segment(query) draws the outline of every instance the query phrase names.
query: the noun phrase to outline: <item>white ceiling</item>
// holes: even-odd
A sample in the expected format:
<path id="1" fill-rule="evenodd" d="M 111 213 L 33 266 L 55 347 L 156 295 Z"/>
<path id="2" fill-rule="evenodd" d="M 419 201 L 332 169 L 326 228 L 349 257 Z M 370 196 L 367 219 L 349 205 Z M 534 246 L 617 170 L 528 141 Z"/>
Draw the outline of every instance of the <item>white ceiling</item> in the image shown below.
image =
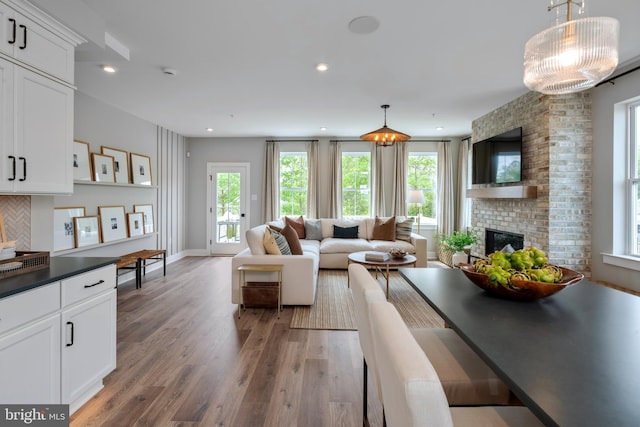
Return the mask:
<path id="1" fill-rule="evenodd" d="M 488 2 L 473 0 L 324 0 L 252 0 L 82 0 L 104 22 L 105 30 L 130 50 L 130 60 L 88 45 L 78 50 L 92 50 L 92 55 L 78 54 L 76 81 L 79 91 L 186 136 L 249 137 L 354 137 L 382 126 L 383 118 L 382 104 L 391 104 L 387 117 L 388 126 L 416 137 L 465 136 L 471 132 L 471 121 L 528 91 L 522 83 L 523 46 L 530 37 L 553 24 L 554 14 L 546 11 L 548 0 L 495 0 Z M 620 64 L 640 58 L 640 0 L 587 0 L 588 16 L 613 16 L 621 21 Z M 375 16 L 381 24 L 373 34 L 354 34 L 348 30 L 349 21 L 360 16 Z M 119 68 L 115 75 L 106 74 L 98 66 L 107 61 Z M 321 62 L 329 63 L 329 71 L 319 74 L 314 67 Z M 168 76 L 161 71 L 166 66 L 177 70 L 177 76 Z M 55 14 L 55 3 L 46 7 Z"/>

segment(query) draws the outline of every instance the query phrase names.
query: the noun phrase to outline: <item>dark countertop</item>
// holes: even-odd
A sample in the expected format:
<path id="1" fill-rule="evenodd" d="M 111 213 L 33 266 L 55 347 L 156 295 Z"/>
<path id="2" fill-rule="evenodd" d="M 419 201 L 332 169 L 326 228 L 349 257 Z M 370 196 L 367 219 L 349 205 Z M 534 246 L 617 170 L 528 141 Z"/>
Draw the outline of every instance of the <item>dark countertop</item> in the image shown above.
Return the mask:
<path id="1" fill-rule="evenodd" d="M 616 290 L 585 280 L 549 297 L 529 302 L 507 300 L 493 297 L 472 283 L 459 269 L 417 268 L 400 269 L 402 275 L 414 288 L 505 382 L 511 389 L 546 425 L 567 427 L 572 426 L 638 426 L 640 417 L 640 297 Z"/>
<path id="2" fill-rule="evenodd" d="M 50 258 L 50 267 L 32 272 L 1 279 L 0 280 L 0 299 L 32 289 L 72 276 L 111 264 L 117 263 L 120 259 L 119 257 L 73 257 L 59 256 Z"/>

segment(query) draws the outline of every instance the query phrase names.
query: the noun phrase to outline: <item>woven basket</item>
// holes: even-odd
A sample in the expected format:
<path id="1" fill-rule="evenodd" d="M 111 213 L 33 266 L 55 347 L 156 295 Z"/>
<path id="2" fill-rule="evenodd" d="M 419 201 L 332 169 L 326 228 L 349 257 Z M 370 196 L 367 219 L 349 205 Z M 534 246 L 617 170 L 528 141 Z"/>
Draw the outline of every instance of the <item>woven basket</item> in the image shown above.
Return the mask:
<path id="1" fill-rule="evenodd" d="M 438 255 L 439 260 L 450 267 L 453 267 L 453 264 L 452 259 L 453 253 L 444 249 L 443 245 L 439 246 Z"/>

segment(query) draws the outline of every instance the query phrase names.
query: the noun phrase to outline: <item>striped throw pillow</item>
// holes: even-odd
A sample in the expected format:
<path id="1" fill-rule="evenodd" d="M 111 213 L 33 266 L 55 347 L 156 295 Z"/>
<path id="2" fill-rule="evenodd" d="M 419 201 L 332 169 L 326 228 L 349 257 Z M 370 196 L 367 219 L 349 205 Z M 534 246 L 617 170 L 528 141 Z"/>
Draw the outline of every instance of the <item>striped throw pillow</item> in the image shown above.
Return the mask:
<path id="1" fill-rule="evenodd" d="M 414 220 L 413 218 L 407 218 L 406 220 L 396 223 L 396 240 L 401 240 L 411 242 L 411 236 L 412 228 Z"/>
<path id="2" fill-rule="evenodd" d="M 276 255 L 291 255 L 291 251 L 286 239 L 283 235 L 269 228 L 265 228 L 265 234 L 263 240 L 264 247 L 267 254 Z"/>

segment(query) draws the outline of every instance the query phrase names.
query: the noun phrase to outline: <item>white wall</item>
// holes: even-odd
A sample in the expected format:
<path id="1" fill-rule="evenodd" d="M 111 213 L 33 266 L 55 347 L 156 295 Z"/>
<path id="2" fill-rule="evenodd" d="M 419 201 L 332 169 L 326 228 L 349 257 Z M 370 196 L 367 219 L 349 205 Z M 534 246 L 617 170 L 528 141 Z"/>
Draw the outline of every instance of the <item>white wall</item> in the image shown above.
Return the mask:
<path id="1" fill-rule="evenodd" d="M 640 271 L 604 263 L 602 255 L 622 250 L 622 242 L 614 240 L 614 236 L 619 235 L 625 220 L 625 208 L 623 204 L 625 166 L 623 160 L 626 141 L 622 116 L 624 112 L 622 106 L 617 104 L 640 96 L 640 70 L 615 80 L 615 85 L 607 84 L 592 89 L 593 103 L 593 126 L 594 130 L 593 151 L 593 181 L 592 190 L 593 212 L 592 237 L 592 279 L 605 281 L 640 292 Z M 640 270 L 640 259 L 633 264 Z M 617 107 L 616 115 L 618 119 L 614 120 L 614 111 Z"/>
<path id="2" fill-rule="evenodd" d="M 153 204 L 157 210 L 157 181 L 158 177 L 157 162 L 158 157 L 157 146 L 157 126 L 79 92 L 76 92 L 75 101 L 74 138 L 90 143 L 90 151 L 99 153 L 102 145 L 150 156 L 152 160 L 151 165 L 154 188 L 96 186 L 92 185 L 74 185 L 74 194 L 70 196 L 33 196 L 32 201 L 32 212 L 41 218 L 52 218 L 52 207 L 85 206 L 87 215 L 98 215 L 98 206 L 125 206 L 125 212 L 133 212 L 133 204 Z M 155 249 L 157 245 L 158 235 L 154 234 L 143 238 L 71 253 L 75 256 L 116 256 L 142 249 Z M 46 220 L 44 229 L 32 230 L 32 234 L 36 233 L 51 241 L 47 249 L 52 249 L 52 219 Z M 40 227 L 35 220 L 34 228 Z M 65 251 L 53 255 L 64 255 Z M 153 212 L 157 219 L 157 211 Z M 40 249 L 46 246 L 38 245 Z"/>
<path id="3" fill-rule="evenodd" d="M 187 179 L 189 183 L 187 191 L 187 236 L 186 247 L 193 250 L 205 250 L 207 246 L 206 226 L 207 174 L 206 166 L 208 162 L 249 162 L 251 171 L 250 184 L 250 193 L 257 196 L 257 200 L 251 201 L 250 216 L 250 225 L 254 226 L 262 223 L 264 158 L 265 142 L 267 138 L 187 138 L 187 150 L 190 154 L 187 160 Z M 329 180 L 327 174 L 329 163 L 329 142 L 331 138 L 319 138 L 319 151 L 320 177 L 319 181 L 320 217 L 328 217 L 328 192 Z M 371 144 L 355 138 L 339 138 L 346 141 L 341 143 L 343 151 L 359 151 L 370 152 Z M 280 141 L 280 151 L 306 151 L 307 141 Z M 393 184 L 391 172 L 393 168 L 392 160 L 393 156 L 391 148 L 383 161 L 387 179 L 384 187 L 390 190 Z M 410 150 L 415 151 L 437 151 L 437 142 L 410 142 Z M 435 257 L 435 243 L 433 239 L 434 230 L 423 226 L 421 233 L 429 238 L 429 251 L 431 257 Z M 452 142 L 452 155 L 456 159 L 460 140 L 455 137 Z M 392 208 L 391 191 L 387 191 L 385 203 L 388 210 Z M 454 176 L 456 176 L 457 160 L 454 161 Z M 306 140 L 312 138 L 300 138 Z"/>

